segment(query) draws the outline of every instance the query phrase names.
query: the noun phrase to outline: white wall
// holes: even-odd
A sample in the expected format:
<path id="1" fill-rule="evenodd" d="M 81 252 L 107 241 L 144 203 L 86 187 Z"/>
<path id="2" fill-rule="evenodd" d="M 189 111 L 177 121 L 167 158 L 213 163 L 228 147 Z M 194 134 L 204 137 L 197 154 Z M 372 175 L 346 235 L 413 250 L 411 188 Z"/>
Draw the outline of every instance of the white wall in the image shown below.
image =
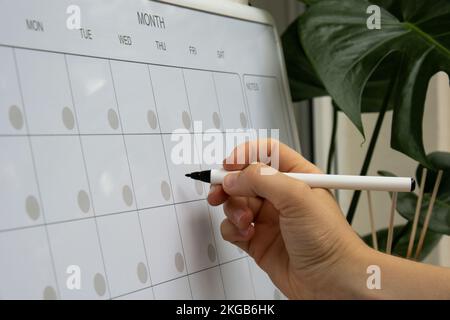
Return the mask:
<path id="1" fill-rule="evenodd" d="M 264 9 L 270 12 L 273 17 L 275 21 L 279 32 L 283 32 L 290 23 L 297 18 L 299 12 L 302 10 L 303 6 L 298 0 L 250 0 L 249 3 L 253 6 Z"/>
<path id="2" fill-rule="evenodd" d="M 442 73 L 437 76 L 435 84 L 430 92 L 430 104 L 434 104 L 438 106 L 437 115 L 438 130 L 437 149 L 450 152 L 450 127 L 449 123 L 450 117 L 450 94 L 449 79 L 447 75 Z M 450 267 L 450 237 L 446 236 L 441 242 L 439 250 L 440 264 L 444 266 Z"/>

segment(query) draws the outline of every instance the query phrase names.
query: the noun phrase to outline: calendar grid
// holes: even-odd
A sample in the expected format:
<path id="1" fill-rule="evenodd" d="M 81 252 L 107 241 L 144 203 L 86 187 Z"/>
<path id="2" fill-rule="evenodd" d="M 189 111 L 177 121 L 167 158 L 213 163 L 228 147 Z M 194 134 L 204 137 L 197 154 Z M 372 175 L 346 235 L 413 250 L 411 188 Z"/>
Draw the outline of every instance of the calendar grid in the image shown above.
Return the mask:
<path id="1" fill-rule="evenodd" d="M 124 297 L 130 294 L 138 292 L 152 288 L 178 280 L 187 277 L 197 274 L 216 268 L 220 268 L 223 266 L 242 260 L 248 260 L 249 258 L 248 256 L 244 256 L 242 257 L 236 258 L 223 263 L 219 263 L 216 265 L 210 266 L 190 273 L 185 275 L 175 277 L 175 278 L 170 279 L 155 283 L 150 286 L 144 287 L 140 289 L 128 292 L 117 296 L 111 297 L 111 299 L 116 299 L 122 297 Z M 225 295 L 226 297 L 226 292 Z"/>
<path id="2" fill-rule="evenodd" d="M 218 99 L 217 91 L 215 82 L 214 77 L 214 73 L 211 73 L 212 82 L 214 86 L 214 93 L 219 112 L 221 121 L 220 129 L 221 128 L 223 127 L 223 117 L 221 111 L 220 105 Z M 216 251 L 216 253 L 218 249 L 215 236 L 215 233 L 211 219 L 211 212 L 208 206 L 208 216 L 210 224 L 211 231 L 213 235 L 213 240 Z M 225 282 L 223 276 L 222 267 L 219 262 L 219 270 L 222 283 L 223 287 Z M 184 82 L 186 90 L 186 95 L 189 102 L 189 98 L 187 92 L 186 82 L 184 76 L 184 71 L 183 74 Z M 224 292 L 225 299 L 227 299 L 227 295 L 225 289 Z M 218 256 L 217 259 L 218 261 Z"/>
<path id="3" fill-rule="evenodd" d="M 13 46 L 2 44 L 0 44 L 0 47 L 12 48 L 19 49 L 42 52 L 53 53 L 73 56 L 80 57 L 109 60 L 111 61 L 126 62 L 145 65 L 181 69 L 210 72 L 226 74 L 235 75 L 240 75 L 237 73 L 228 71 L 211 69 L 197 68 L 189 67 L 181 65 L 171 64 L 161 64 L 150 62 L 145 62 L 133 60 L 115 58 L 111 57 L 103 56 L 98 56 L 76 53 L 44 49 L 37 49 L 32 47 L 20 46 Z M 270 76 L 262 74 L 260 75 L 256 74 L 252 74 L 252 76 L 275 78 L 277 76 Z"/>
<path id="4" fill-rule="evenodd" d="M 0 134 L 0 137 L 25 137 L 29 136 L 34 137 L 76 137 L 81 136 L 79 137 L 102 136 L 113 136 L 111 137 L 118 136 L 160 136 L 158 135 L 167 136 L 173 134 L 169 132 L 167 133 L 161 133 L 149 132 L 147 133 L 89 133 L 66 134 L 60 133 L 46 133 L 24 134 Z M 206 134 L 209 132 L 204 131 L 200 132 L 177 132 L 177 135 L 187 135 Z M 226 134 L 226 131 L 220 131 L 215 129 L 214 133 L 222 134 Z M 242 133 L 250 132 L 243 129 L 238 129 L 243 131 Z"/>
<path id="5" fill-rule="evenodd" d="M 169 173 L 168 177 L 171 193 L 171 199 L 173 199 L 174 205 L 175 217 L 177 225 L 178 235 L 180 239 L 182 239 L 180 227 L 175 201 L 173 189 L 173 184 Z M 150 80 L 150 83 L 153 89 L 152 93 L 155 104 L 156 113 L 158 121 L 158 127 L 162 133 L 160 122 L 159 114 L 158 109 L 158 105 L 156 102 L 155 92 L 151 73 L 149 68 L 147 68 Z M 187 278 L 189 286 L 189 290 L 191 298 L 193 298 L 192 288 L 189 277 L 189 272 L 187 266 L 186 259 L 186 255 L 184 245 L 182 240 L 181 242 L 181 248 L 183 253 L 184 263 L 186 270 Z M 161 133 L 161 142 L 163 146 L 164 151 L 164 155 L 165 167 L 168 172 L 169 168 L 166 154 L 167 150 L 163 140 L 163 136 Z"/>
<path id="6" fill-rule="evenodd" d="M 122 136 L 122 140 L 124 145 L 125 154 L 127 161 L 128 166 L 128 170 L 130 177 L 133 193 L 133 198 L 136 205 L 136 210 L 138 208 L 136 194 L 135 190 L 136 190 L 131 169 L 125 137 L 123 135 L 123 121 L 120 112 L 120 107 L 119 102 L 117 98 L 117 94 L 112 69 L 111 63 L 112 62 L 108 61 L 114 94 L 115 99 L 116 101 L 119 119 Z M 137 216 L 141 235 L 141 238 L 144 250 L 144 254 L 146 262 L 147 273 L 148 273 L 150 283 L 152 284 L 152 279 L 149 266 L 150 266 L 144 239 L 144 234 L 142 230 L 142 225 L 140 216 L 137 210 L 136 212 Z M 151 286 L 153 297 L 154 295 L 153 285 Z M 156 105 L 156 100 L 155 103 Z"/>
<path id="7" fill-rule="evenodd" d="M 133 209 L 101 214 L 97 217 L 105 217 L 112 216 L 140 211 L 143 211 L 155 209 L 169 207 L 173 207 L 177 205 L 184 204 L 206 201 L 206 198 L 198 198 L 200 199 L 188 200 L 184 201 L 152 206 Z M 53 225 L 57 225 L 72 222 L 87 220 L 93 219 L 95 216 L 90 216 L 86 217 L 82 217 L 73 219 L 62 220 L 43 223 L 24 226 L 0 230 L 0 233 L 4 233 L 11 232 L 24 229 L 30 229 L 35 228 L 42 227 L 46 225 L 50 226 Z"/>
<path id="8" fill-rule="evenodd" d="M 213 241 L 216 252 L 217 252 L 217 244 L 215 238 L 215 232 L 212 224 L 211 217 L 211 213 L 208 206 L 208 216 L 210 224 L 211 231 L 213 235 Z M 222 266 L 220 262 L 217 253 L 217 258 L 220 276 L 222 283 L 223 287 L 225 287 L 225 282 L 222 270 Z M 224 291 L 224 296 L 226 300 L 227 298 L 227 294 L 225 290 Z M 214 267 L 209 267 L 212 268 Z"/>
<path id="9" fill-rule="evenodd" d="M 217 91 L 216 80 L 215 82 L 214 74 L 215 73 L 211 72 L 212 84 L 213 82 L 215 100 L 217 104 L 220 118 L 221 119 L 220 128 L 215 128 L 221 131 L 221 133 L 226 133 L 222 130 L 219 129 L 222 129 L 224 128 L 223 118 L 224 119 L 222 110 L 223 106 L 221 107 Z"/>
<path id="10" fill-rule="evenodd" d="M 164 141 L 164 137 L 170 135 L 170 132 L 163 132 L 161 125 L 152 77 L 149 67 L 155 64 L 124 60 L 94 57 L 68 53 L 52 52 L 63 55 L 71 101 L 74 114 L 76 133 L 30 133 L 26 111 L 26 106 L 20 82 L 20 74 L 17 64 L 16 50 L 24 48 L 0 45 L 0 47 L 7 47 L 13 50 L 18 83 L 20 89 L 26 129 L 25 134 L 0 134 L 0 138 L 17 137 L 26 137 L 28 142 L 31 154 L 35 179 L 37 184 L 39 200 L 42 212 L 43 223 L 39 223 L 11 228 L 0 229 L 0 234 L 26 229 L 39 228 L 44 228 L 52 263 L 55 288 L 57 297 L 62 297 L 56 269 L 55 260 L 48 228 L 49 226 L 66 224 L 79 221 L 93 221 L 95 226 L 97 240 L 100 251 L 103 270 L 108 297 L 114 299 L 151 288 L 153 297 L 155 297 L 154 287 L 163 284 L 185 277 L 188 281 L 191 298 L 194 298 L 191 276 L 211 269 L 218 268 L 223 291 L 224 297 L 229 298 L 225 289 L 225 279 L 223 266 L 245 259 L 250 278 L 253 297 L 257 297 L 248 255 L 221 262 L 218 253 L 218 244 L 216 240 L 216 231 L 213 225 L 211 208 L 207 206 L 207 218 L 212 236 L 212 241 L 216 255 L 216 261 L 213 265 L 197 270 L 189 270 L 186 257 L 186 253 L 179 220 L 177 206 L 184 204 L 205 202 L 206 198 L 202 197 L 197 199 L 177 201 L 174 192 L 174 183 L 169 172 L 168 147 Z M 44 201 L 41 192 L 31 137 L 77 137 L 81 153 L 83 170 L 87 183 L 90 204 L 93 214 L 92 216 L 54 221 L 46 221 Z M 135 213 L 137 217 L 150 285 L 118 295 L 113 295 L 107 267 L 105 260 L 105 256 L 98 219 L 126 213 Z M 79 56 L 99 59 L 107 61 L 111 78 L 113 93 L 118 114 L 120 133 L 82 133 L 79 124 L 79 111 L 75 97 L 71 72 L 69 67 L 68 56 Z M 92 181 L 89 174 L 83 137 L 97 137 L 122 137 L 128 173 L 130 177 L 133 201 L 133 208 L 129 210 L 120 210 L 116 212 L 106 212 L 99 213 L 95 205 L 92 187 Z M 174 209 L 178 233 L 178 237 L 180 238 L 186 273 L 163 281 L 154 282 L 150 270 L 151 262 L 147 252 L 140 212 L 145 210 L 161 208 L 170 207 Z M 111 61 L 130 62 L 145 65 L 148 72 L 153 101 L 154 102 L 159 132 L 150 132 L 142 133 L 124 132 L 124 126 Z M 129 136 L 159 136 L 164 152 L 165 170 L 169 173 L 168 178 L 170 189 L 171 199 L 170 203 L 140 207 L 136 195 L 136 188 L 131 166 L 126 138 Z M 253 127 L 246 97 L 240 77 L 237 73 L 179 67 L 173 67 L 181 72 L 184 86 L 187 105 L 192 125 L 193 119 L 185 77 L 185 70 L 206 71 L 210 73 L 214 89 L 214 96 L 218 109 L 221 122 L 221 129 L 225 127 L 222 107 L 219 100 L 215 73 L 224 73 L 238 76 L 245 114 L 248 120 L 247 128 Z M 33 51 L 48 52 L 52 51 L 31 49 Z M 185 133 L 193 137 L 197 132 Z M 225 130 L 218 130 L 225 134 Z M 195 146 L 195 152 L 199 152 Z M 205 190 L 202 185 L 203 193 Z"/>
<path id="11" fill-rule="evenodd" d="M 183 254 L 184 260 L 184 264 L 186 268 L 186 271 L 188 278 L 189 287 L 191 298 L 193 298 L 192 288 L 190 282 L 188 270 L 186 260 L 186 255 L 184 245 L 182 240 L 181 242 L 181 246 Z M 176 220 L 178 233 L 180 239 L 182 239 L 181 234 L 177 211 L 175 203 L 174 205 L 175 216 Z M 171 198 L 174 199 L 173 185 L 171 179 L 170 175 L 169 173 L 168 178 L 171 191 Z M 166 150 L 165 150 L 164 155 L 165 163 L 168 171 L 168 167 L 166 154 Z M 163 147 L 164 149 L 166 148 L 163 142 L 162 135 L 161 137 L 161 142 L 163 143 Z"/>
<path id="12" fill-rule="evenodd" d="M 93 194 L 91 188 L 91 183 L 87 169 L 86 157 L 85 156 L 84 149 L 82 141 L 81 136 L 79 136 L 79 140 L 80 148 L 83 160 L 83 166 L 85 171 L 84 173 L 86 177 L 89 193 L 91 195 L 90 200 L 94 216 L 93 215 L 93 220 L 95 224 L 97 239 L 101 255 L 101 259 L 103 267 L 103 271 L 105 279 L 107 289 L 110 297 L 111 295 L 111 290 L 107 275 L 105 262 L 103 250 L 99 232 L 97 217 L 95 206 L 92 195 Z M 73 91 L 72 82 L 70 75 L 70 71 L 68 66 L 67 59 L 66 55 L 64 53 L 64 59 L 66 71 L 67 71 L 69 88 L 72 101 L 72 106 L 75 112 L 74 113 L 75 121 L 78 132 L 80 132 L 76 103 L 75 103 Z"/>
<path id="13" fill-rule="evenodd" d="M 44 224 L 45 235 L 50 256 L 50 261 L 51 259 L 53 277 L 55 282 L 55 289 L 54 287 L 56 297 L 60 296 L 60 293 L 57 276 L 56 275 L 56 267 L 54 257 L 51 246 L 47 224 L 46 225 L 45 209 L 40 188 L 39 180 L 38 180 L 36 167 L 35 158 L 31 141 L 31 137 L 28 135 L 27 136 L 28 145 L 30 150 L 32 164 L 33 168 L 34 178 L 36 182 L 37 189 L 40 206 L 42 213 L 42 217 Z M 16 51 L 17 50 L 13 49 L 13 56 L 17 78 L 18 86 L 24 114 L 25 115 L 24 120 L 25 128 L 28 134 L 29 128 L 28 121 L 26 115 L 26 109 L 22 86 L 17 62 Z"/>
<path id="14" fill-rule="evenodd" d="M 252 118 L 251 112 L 249 112 L 248 98 L 246 93 L 244 89 L 244 84 L 243 80 L 245 80 L 240 76 L 239 75 L 240 85 L 241 91 L 244 98 L 244 102 L 246 110 L 246 114 L 248 115 L 248 121 L 250 126 L 253 127 L 253 123 L 254 121 Z"/>

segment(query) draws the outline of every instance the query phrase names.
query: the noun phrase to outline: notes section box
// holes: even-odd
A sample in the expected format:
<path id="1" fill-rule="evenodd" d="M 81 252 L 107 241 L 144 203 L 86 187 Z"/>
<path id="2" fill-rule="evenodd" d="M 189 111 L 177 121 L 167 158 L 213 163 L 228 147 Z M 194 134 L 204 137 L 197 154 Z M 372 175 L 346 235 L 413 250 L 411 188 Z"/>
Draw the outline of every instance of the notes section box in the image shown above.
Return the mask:
<path id="1" fill-rule="evenodd" d="M 274 136 L 279 140 L 291 146 L 289 127 L 285 125 L 289 123 L 288 117 L 285 111 L 283 98 L 280 85 L 278 79 L 274 77 L 266 77 L 246 75 L 244 77 L 244 83 L 245 91 L 252 123 L 254 129 L 259 129 L 268 130 L 268 134 L 271 135 L 271 129 L 279 130 L 278 137 Z"/>

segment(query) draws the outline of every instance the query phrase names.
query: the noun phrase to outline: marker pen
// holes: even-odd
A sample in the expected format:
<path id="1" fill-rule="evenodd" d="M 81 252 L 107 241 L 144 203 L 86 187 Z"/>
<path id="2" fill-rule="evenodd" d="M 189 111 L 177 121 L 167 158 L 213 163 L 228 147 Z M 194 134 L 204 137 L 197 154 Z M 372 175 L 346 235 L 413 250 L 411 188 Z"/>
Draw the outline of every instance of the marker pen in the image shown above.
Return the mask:
<path id="1" fill-rule="evenodd" d="M 338 189 L 347 190 L 365 190 L 378 191 L 401 192 L 412 192 L 415 188 L 415 180 L 410 177 L 394 177 L 372 176 L 340 175 L 314 174 L 300 173 L 282 173 L 294 179 L 300 180 L 307 184 L 312 188 Z M 215 169 L 209 170 L 186 174 L 186 177 L 212 184 L 222 184 L 225 176 L 231 173 L 235 173 L 240 171 L 227 171 L 223 169 Z"/>

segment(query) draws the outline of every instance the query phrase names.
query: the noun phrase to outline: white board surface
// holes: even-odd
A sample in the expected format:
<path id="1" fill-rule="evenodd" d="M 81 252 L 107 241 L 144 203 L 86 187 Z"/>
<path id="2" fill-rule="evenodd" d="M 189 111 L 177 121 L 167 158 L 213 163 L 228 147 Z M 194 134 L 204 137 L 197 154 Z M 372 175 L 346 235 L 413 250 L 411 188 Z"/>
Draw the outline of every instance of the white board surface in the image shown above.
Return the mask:
<path id="1" fill-rule="evenodd" d="M 282 141 L 295 146 L 280 52 L 273 26 L 159 2 L 139 0 L 0 0 L 0 204 L 0 299 L 239 299 L 280 298 L 279 292 L 248 256 L 221 238 L 220 225 L 224 215 L 222 209 L 210 207 L 205 200 L 208 186 L 185 179 L 184 173 L 208 167 L 204 163 L 178 164 L 171 162 L 171 132 L 180 128 L 187 130 L 186 134 L 195 138 L 194 123 L 202 120 L 203 130 L 214 129 L 224 132 L 228 129 L 279 128 Z M 72 15 L 66 8 L 75 4 L 81 12 L 81 29 L 68 29 L 67 21 Z M 81 274 L 80 288 L 74 286 L 72 275 Z M 201 153 L 200 143 L 196 142 L 194 152 Z"/>

